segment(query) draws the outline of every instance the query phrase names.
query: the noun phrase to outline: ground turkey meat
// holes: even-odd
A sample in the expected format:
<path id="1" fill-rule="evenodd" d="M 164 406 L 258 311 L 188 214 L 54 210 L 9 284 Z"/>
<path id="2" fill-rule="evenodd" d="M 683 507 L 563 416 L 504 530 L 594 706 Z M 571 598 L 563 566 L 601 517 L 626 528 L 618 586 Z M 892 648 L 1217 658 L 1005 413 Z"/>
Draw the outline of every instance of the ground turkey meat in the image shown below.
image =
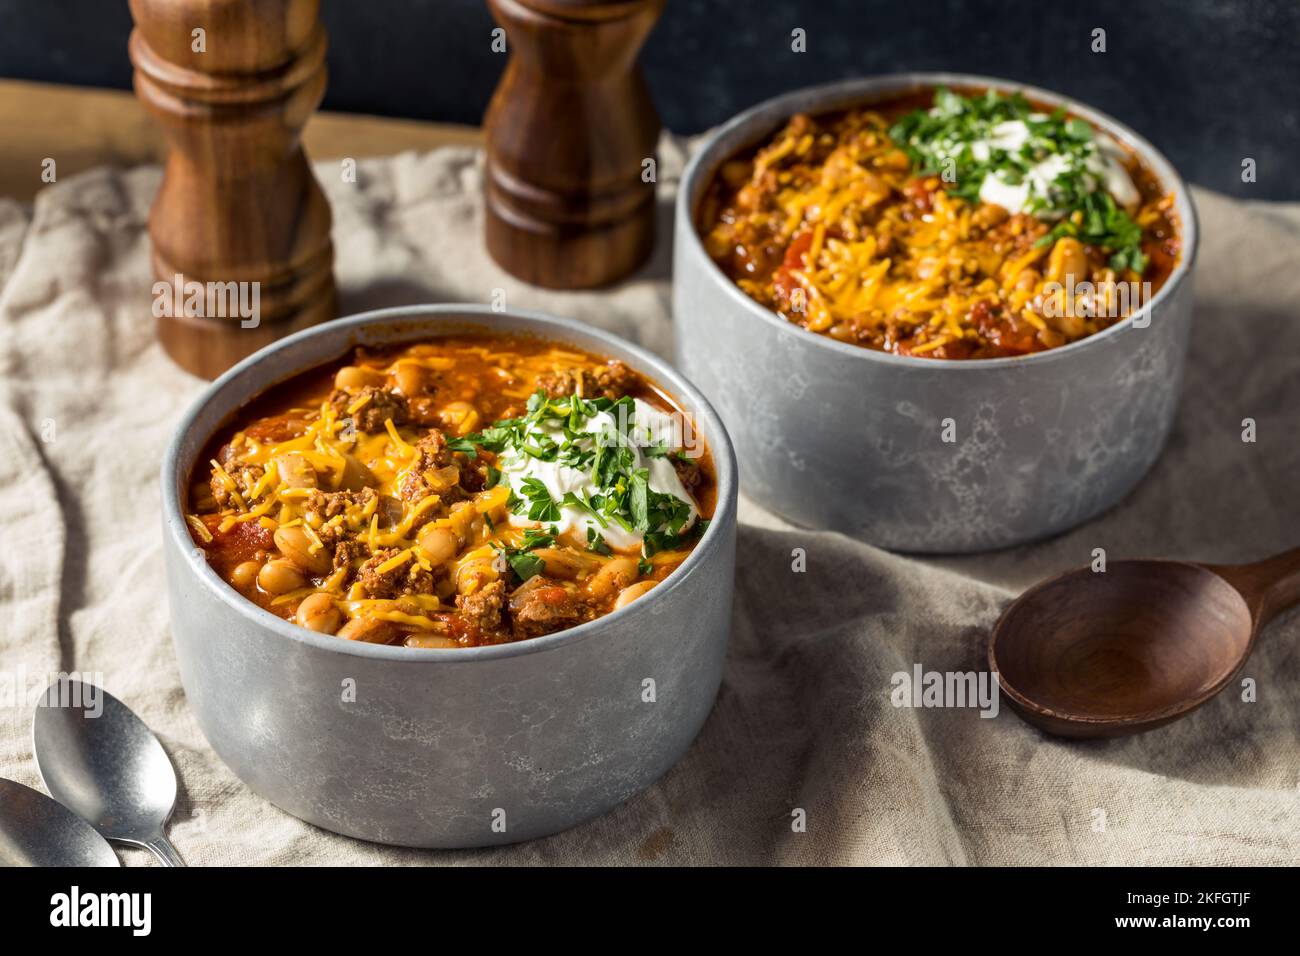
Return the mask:
<path id="1" fill-rule="evenodd" d="M 251 489 L 265 472 L 261 465 L 249 464 L 226 470 L 238 487 L 238 491 L 248 504 L 248 496 Z M 218 505 L 223 508 L 235 507 L 234 491 L 228 487 L 222 475 L 215 473 L 211 476 L 210 485 L 212 494 Z"/>
<path id="2" fill-rule="evenodd" d="M 316 489 L 304 500 L 305 516 L 310 524 L 313 514 L 325 522 L 343 513 L 350 507 L 355 505 L 364 508 L 370 500 L 377 497 L 377 493 L 373 488 L 365 487 L 358 491 L 323 492 Z"/>
<path id="3" fill-rule="evenodd" d="M 460 487 L 469 494 L 475 494 L 483 490 L 487 487 L 489 471 L 487 463 L 481 460 L 477 460 L 471 464 L 461 466 L 460 473 Z"/>
<path id="4" fill-rule="evenodd" d="M 702 480 L 702 471 L 697 461 L 693 459 L 684 459 L 674 455 L 671 460 L 678 477 L 684 487 L 689 491 L 693 492 L 700 484 Z"/>
<path id="5" fill-rule="evenodd" d="M 515 592 L 510 601 L 510 607 L 514 638 L 521 639 L 535 637 L 571 627 L 590 619 L 594 616 L 592 608 L 580 599 L 576 593 L 555 582 L 543 577 L 535 577 Z"/>
<path id="6" fill-rule="evenodd" d="M 435 492 L 454 501 L 457 496 L 448 494 L 451 489 L 444 487 L 432 487 L 426 477 L 426 472 L 437 472 L 455 463 L 454 453 L 448 448 L 445 435 L 435 427 L 415 443 L 416 459 L 399 481 L 397 493 L 402 500 L 411 503 L 417 502 Z"/>
<path id="7" fill-rule="evenodd" d="M 409 411 L 406 398 L 391 390 L 367 386 L 355 393 L 336 388 L 330 397 L 330 404 L 334 406 L 340 419 L 351 418 L 356 429 L 365 433 L 376 433 L 385 430 L 385 421 L 391 418 L 395 425 L 404 425 L 409 419 Z M 355 414 L 347 411 L 364 396 L 369 396 L 369 400 Z"/>
<path id="8" fill-rule="evenodd" d="M 490 583 L 473 594 L 461 594 L 456 596 L 456 606 L 468 624 L 485 634 L 502 630 L 502 611 L 505 601 L 505 585 L 499 580 Z"/>
<path id="9" fill-rule="evenodd" d="M 342 540 L 336 544 L 333 556 L 333 567 L 335 571 L 348 567 L 362 556 L 364 552 L 361 543 L 349 540 Z"/>
<path id="10" fill-rule="evenodd" d="M 326 547 L 332 550 L 345 539 L 348 533 L 347 526 L 341 522 L 330 524 L 332 518 L 345 513 L 349 506 L 355 505 L 364 508 L 370 500 L 380 498 L 373 489 L 368 487 L 356 492 L 322 492 L 314 489 L 304 501 L 304 519 Z M 379 504 L 382 511 L 382 499 Z"/>
<path id="11" fill-rule="evenodd" d="M 573 368 L 561 369 L 539 377 L 538 383 L 546 392 L 549 397 L 558 398 L 576 394 L 587 399 L 601 398 L 618 399 L 627 394 L 636 384 L 636 374 L 622 362 L 614 360 L 599 369 Z"/>
<path id="12" fill-rule="evenodd" d="M 381 572 L 378 568 L 399 554 L 400 550 L 395 548 L 378 551 L 363 563 L 357 572 L 357 581 L 367 598 L 382 599 L 391 599 L 404 595 L 432 593 L 434 584 L 433 575 L 412 558 L 394 568 Z"/>

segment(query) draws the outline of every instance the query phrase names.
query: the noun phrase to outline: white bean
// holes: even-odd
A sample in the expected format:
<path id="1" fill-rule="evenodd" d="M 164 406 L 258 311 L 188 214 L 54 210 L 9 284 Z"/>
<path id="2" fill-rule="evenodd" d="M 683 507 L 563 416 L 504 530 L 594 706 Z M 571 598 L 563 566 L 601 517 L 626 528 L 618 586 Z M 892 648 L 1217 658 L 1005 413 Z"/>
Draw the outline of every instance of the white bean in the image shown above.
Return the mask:
<path id="1" fill-rule="evenodd" d="M 281 558 L 269 561 L 262 567 L 257 577 L 258 584 L 266 592 L 275 595 L 281 595 L 306 586 L 307 579 L 297 565 L 286 559 Z"/>
<path id="2" fill-rule="evenodd" d="M 643 581 L 631 585 L 623 589 L 614 603 L 614 610 L 621 609 L 647 593 L 657 585 L 658 581 Z"/>
<path id="3" fill-rule="evenodd" d="M 317 484 L 317 474 L 315 469 L 300 452 L 287 452 L 277 455 L 273 458 L 281 484 L 288 488 L 314 488 Z"/>
<path id="4" fill-rule="evenodd" d="M 620 556 L 611 559 L 595 572 L 587 583 L 588 591 L 598 599 L 604 598 L 635 580 L 639 573 L 637 561 L 633 558 Z"/>
<path id="5" fill-rule="evenodd" d="M 408 647 L 433 648 L 453 648 L 461 646 L 455 639 L 430 632 L 418 632 L 408 636 L 403 644 Z"/>
<path id="6" fill-rule="evenodd" d="M 295 622 L 303 627 L 320 633 L 331 634 L 338 630 L 342 617 L 331 596 L 325 593 L 316 593 L 307 596 L 298 606 L 295 615 Z"/>
<path id="7" fill-rule="evenodd" d="M 384 374 L 374 369 L 358 366 L 346 366 L 339 369 L 335 377 L 335 386 L 340 389 L 351 390 L 358 390 L 366 386 L 377 386 L 382 384 L 384 380 Z"/>
<path id="8" fill-rule="evenodd" d="M 561 548 L 548 548 L 535 548 L 531 553 L 545 562 L 545 573 L 551 577 L 572 580 L 576 579 L 584 573 L 592 564 L 582 555 L 576 552 Z"/>
<path id="9" fill-rule="evenodd" d="M 314 543 L 301 526 L 279 527 L 274 533 L 274 542 L 282 554 L 300 568 L 317 575 L 327 574 L 332 568 L 332 554 L 323 548 L 312 551 Z"/>
<path id="10" fill-rule="evenodd" d="M 260 563 L 253 561 L 245 561 L 237 565 L 232 569 L 230 577 L 231 583 L 237 590 L 244 591 L 250 589 L 256 581 L 261 568 Z"/>
<path id="11" fill-rule="evenodd" d="M 440 565 L 452 559 L 459 549 L 459 542 L 455 534 L 450 528 L 430 524 L 424 526 L 418 534 L 417 541 L 420 552 L 433 565 Z"/>
<path id="12" fill-rule="evenodd" d="M 350 620 L 337 632 L 337 636 L 344 639 L 372 643 L 389 643 L 396 634 L 396 627 L 392 623 L 366 615 L 360 615 Z"/>

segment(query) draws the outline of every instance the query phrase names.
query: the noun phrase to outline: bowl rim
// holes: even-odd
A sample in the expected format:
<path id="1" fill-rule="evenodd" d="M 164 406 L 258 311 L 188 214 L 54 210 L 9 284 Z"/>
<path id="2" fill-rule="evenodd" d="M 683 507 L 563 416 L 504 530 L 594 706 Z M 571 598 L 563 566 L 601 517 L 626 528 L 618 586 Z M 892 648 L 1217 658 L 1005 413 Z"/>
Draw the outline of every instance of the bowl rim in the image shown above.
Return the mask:
<path id="1" fill-rule="evenodd" d="M 797 89 L 759 102 L 714 129 L 695 150 L 682 174 L 675 204 L 675 242 L 702 267 L 713 282 L 722 283 L 731 302 L 775 328 L 794 333 L 830 351 L 866 361 L 903 368 L 954 369 L 971 372 L 1025 367 L 1059 361 L 1133 328 L 1134 320 L 1145 314 L 1153 315 L 1156 305 L 1172 295 L 1193 270 L 1199 247 L 1199 223 L 1194 201 L 1183 177 L 1161 152 L 1135 130 L 1107 114 L 1063 94 L 1011 80 L 974 74 L 933 71 L 918 71 L 865 76 Z M 694 222 L 695 193 L 701 193 L 723 161 L 762 139 L 796 111 L 819 113 L 869 104 L 908 91 L 941 86 L 991 88 L 1003 93 L 1019 92 L 1031 99 L 1068 109 L 1131 148 L 1165 186 L 1174 192 L 1183 242 L 1183 254 L 1171 274 L 1154 296 L 1140 308 L 1104 330 L 1062 346 L 1022 356 L 957 360 L 904 356 L 839 341 L 792 323 L 748 297 L 708 256 Z M 742 145 L 721 146 L 735 137 Z"/>
<path id="2" fill-rule="evenodd" d="M 541 653 L 593 638 L 619 625 L 632 624 L 636 616 L 656 615 L 655 605 L 664 601 L 723 546 L 723 539 L 737 520 L 738 469 L 734 448 L 722 421 L 707 399 L 666 360 L 631 342 L 598 327 L 536 311 L 517 309 L 495 310 L 486 305 L 443 303 L 382 308 L 323 322 L 273 342 L 237 363 L 204 388 L 179 419 L 163 456 L 160 473 L 164 534 L 189 557 L 183 573 L 192 574 L 197 584 L 257 628 L 317 650 L 379 660 L 437 663 L 464 663 Z M 542 338 L 575 344 L 571 335 L 593 339 L 597 354 L 603 346 L 625 354 L 634 369 L 665 388 L 675 400 L 689 407 L 698 427 L 702 425 L 716 468 L 717 500 L 709 526 L 683 563 L 649 594 L 625 607 L 571 628 L 520 641 L 466 648 L 417 648 L 350 641 L 308 630 L 268 612 L 229 587 L 205 560 L 197 557 L 180 501 L 189 475 L 181 475 L 183 446 L 194 430 L 197 418 L 241 376 L 301 342 L 318 337 L 339 337 L 344 352 L 354 344 L 348 334 L 371 326 L 433 319 L 422 335 L 414 331 L 393 341 L 417 341 L 437 336 L 437 326 L 451 320 L 480 325 L 491 334 L 494 320 L 503 317 L 518 320 Z M 277 384 L 316 366 L 309 366 L 274 379 Z"/>

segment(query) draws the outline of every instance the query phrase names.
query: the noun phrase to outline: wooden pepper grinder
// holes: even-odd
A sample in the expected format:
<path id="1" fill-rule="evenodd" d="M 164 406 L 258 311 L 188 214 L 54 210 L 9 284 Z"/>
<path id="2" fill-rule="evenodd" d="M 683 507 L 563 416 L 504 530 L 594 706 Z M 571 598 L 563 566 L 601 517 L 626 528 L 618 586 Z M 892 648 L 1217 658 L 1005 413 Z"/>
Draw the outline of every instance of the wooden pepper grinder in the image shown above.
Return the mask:
<path id="1" fill-rule="evenodd" d="M 665 0 L 487 0 L 492 13 L 505 32 L 511 56 L 485 117 L 487 148 L 485 172 L 486 240 L 490 255 L 508 272 L 526 281 L 551 288 L 586 288 L 610 284 L 633 272 L 650 254 L 654 236 L 654 178 L 645 175 L 656 148 L 661 125 L 635 57 L 663 8 Z"/>
<path id="2" fill-rule="evenodd" d="M 292 331 L 336 316 L 330 209 L 299 144 L 300 132 L 324 94 L 326 37 L 318 18 L 318 0 L 129 0 L 136 26 L 129 43 L 137 96 L 164 130 L 172 147 L 149 220 L 153 271 L 159 282 L 173 285 L 175 294 L 159 309 L 160 285 L 154 285 L 159 339 L 174 361 L 193 373 L 211 378 L 251 352 Z"/>

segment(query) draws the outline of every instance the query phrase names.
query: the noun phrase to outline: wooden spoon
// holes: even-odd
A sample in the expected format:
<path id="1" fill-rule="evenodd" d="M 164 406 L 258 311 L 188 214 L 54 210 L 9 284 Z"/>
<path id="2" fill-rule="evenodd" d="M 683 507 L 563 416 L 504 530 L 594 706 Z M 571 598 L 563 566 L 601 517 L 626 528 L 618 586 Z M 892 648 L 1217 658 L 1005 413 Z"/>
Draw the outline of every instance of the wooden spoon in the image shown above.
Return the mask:
<path id="1" fill-rule="evenodd" d="M 988 654 L 991 669 L 999 675 L 1000 689 L 1023 719 L 1050 733 L 1071 738 L 1113 737 L 1149 730 L 1185 716 L 1220 692 L 1242 668 L 1252 650 L 1259 630 L 1278 614 L 1300 601 L 1300 548 L 1250 565 L 1218 566 L 1161 560 L 1130 560 L 1111 563 L 1103 573 L 1085 567 L 1054 577 L 1028 590 L 1008 607 L 992 631 Z"/>

